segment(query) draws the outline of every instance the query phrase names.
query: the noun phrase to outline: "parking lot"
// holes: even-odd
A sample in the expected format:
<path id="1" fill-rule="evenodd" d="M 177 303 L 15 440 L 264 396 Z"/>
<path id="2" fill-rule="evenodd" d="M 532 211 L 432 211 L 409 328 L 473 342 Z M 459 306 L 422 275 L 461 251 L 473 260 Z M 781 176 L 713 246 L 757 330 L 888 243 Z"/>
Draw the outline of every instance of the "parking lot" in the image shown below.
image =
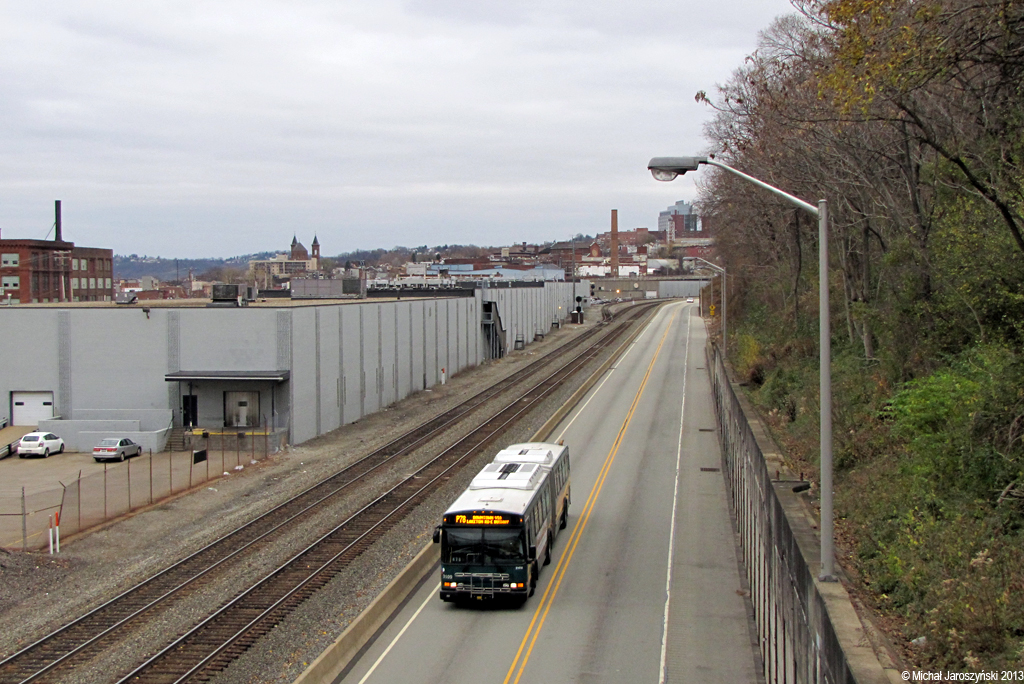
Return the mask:
<path id="1" fill-rule="evenodd" d="M 26 494 L 32 494 L 60 487 L 60 483 L 67 484 L 77 479 L 80 473 L 84 477 L 94 472 L 102 472 L 105 464 L 94 462 L 91 453 L 65 452 L 61 454 L 52 454 L 45 459 L 37 456 L 23 458 L 13 455 L 0 461 L 0 496 L 4 496 L 11 488 L 15 489 L 20 497 L 21 488 L 25 486 Z"/>
<path id="2" fill-rule="evenodd" d="M 263 459 L 262 453 L 253 455 L 245 450 L 209 451 L 207 459 L 196 462 L 192 452 L 163 452 L 130 458 L 124 462 L 95 462 L 91 452 L 66 452 L 45 457 L 20 458 L 16 455 L 0 460 L 0 547 L 15 549 L 42 549 L 48 547 L 48 532 L 51 517 L 61 511 L 61 535 L 65 538 L 70 535 L 220 477 L 225 472 L 249 465 L 252 459 Z"/>

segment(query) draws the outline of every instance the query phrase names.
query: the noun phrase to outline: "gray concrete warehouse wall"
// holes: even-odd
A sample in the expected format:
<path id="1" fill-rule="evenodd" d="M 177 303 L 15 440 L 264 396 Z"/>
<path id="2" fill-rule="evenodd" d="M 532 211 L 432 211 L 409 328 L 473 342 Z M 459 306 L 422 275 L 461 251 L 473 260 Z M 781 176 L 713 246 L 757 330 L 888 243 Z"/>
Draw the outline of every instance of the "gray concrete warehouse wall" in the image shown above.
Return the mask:
<path id="1" fill-rule="evenodd" d="M 542 287 L 512 287 L 492 286 L 477 291 L 481 301 L 494 302 L 502 325 L 506 333 L 508 348 L 513 350 L 516 339 L 522 339 L 527 345 L 533 342 L 537 334 L 546 335 L 557 322 L 561 324 L 568 318 L 573 306 L 573 284 L 569 282 L 545 282 Z M 589 288 L 584 284 L 576 284 L 576 295 L 589 295 Z M 483 358 L 483 337 L 479 340 L 478 359 Z"/>
<path id="2" fill-rule="evenodd" d="M 530 344 L 538 331 L 548 332 L 554 320 L 566 318 L 572 299 L 572 283 L 545 283 L 543 287 L 519 287 L 477 291 L 473 297 L 445 297 L 395 301 L 346 301 L 303 306 L 220 308 L 190 307 L 67 307 L 22 305 L 0 309 L 0 324 L 20 334 L 0 336 L 0 415 L 10 418 L 12 391 L 53 391 L 55 416 L 100 418 L 110 416 L 88 411 L 117 410 L 117 418 L 145 420 L 154 411 L 172 411 L 175 426 L 182 424 L 182 395 L 195 394 L 198 406 L 197 426 L 215 428 L 224 425 L 228 392 L 250 392 L 258 402 L 249 409 L 261 425 L 288 431 L 290 443 L 300 443 L 351 422 L 416 392 L 440 383 L 443 369 L 447 379 L 484 359 L 481 301 L 497 301 L 503 321 Z M 283 372 L 284 381 L 249 377 L 166 381 L 166 374 L 212 372 L 236 373 Z"/>

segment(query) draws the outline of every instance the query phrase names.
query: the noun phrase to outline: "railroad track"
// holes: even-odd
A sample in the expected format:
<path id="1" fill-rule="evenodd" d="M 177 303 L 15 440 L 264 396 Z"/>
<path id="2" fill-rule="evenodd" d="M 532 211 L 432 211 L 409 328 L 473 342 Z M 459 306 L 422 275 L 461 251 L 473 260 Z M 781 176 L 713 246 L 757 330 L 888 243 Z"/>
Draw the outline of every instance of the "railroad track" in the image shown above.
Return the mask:
<path id="1" fill-rule="evenodd" d="M 218 671 L 369 546 L 461 463 L 471 459 L 489 445 L 499 431 L 528 411 L 621 334 L 629 322 L 649 310 L 650 306 L 633 306 L 613 330 L 579 354 L 579 338 L 471 398 L 446 413 L 423 424 L 325 480 L 74 621 L 0 662 L 0 682 L 56 681 L 69 670 L 107 648 L 128 623 L 154 611 L 211 578 L 216 570 L 243 554 L 252 553 L 356 483 L 403 455 L 409 454 L 480 407 L 563 359 L 561 366 L 464 439 L 441 454 L 416 473 L 367 506 L 248 591 L 240 595 L 128 677 L 146 681 L 181 681 L 161 670 L 196 651 L 192 643 L 209 643 L 211 634 L 224 632 L 225 626 L 239 623 L 238 613 L 253 616 L 252 602 L 261 605 L 253 625 L 230 635 L 230 643 L 203 660 L 200 669 Z M 282 592 L 281 586 L 292 586 L 291 593 Z M 598 329 L 591 329 L 587 336 L 594 337 Z M 296 576 L 309 575 L 296 584 Z M 415 490 L 423 480 L 430 484 Z M 283 595 L 271 602 L 268 597 Z M 310 575 L 308 568 L 319 568 Z"/>

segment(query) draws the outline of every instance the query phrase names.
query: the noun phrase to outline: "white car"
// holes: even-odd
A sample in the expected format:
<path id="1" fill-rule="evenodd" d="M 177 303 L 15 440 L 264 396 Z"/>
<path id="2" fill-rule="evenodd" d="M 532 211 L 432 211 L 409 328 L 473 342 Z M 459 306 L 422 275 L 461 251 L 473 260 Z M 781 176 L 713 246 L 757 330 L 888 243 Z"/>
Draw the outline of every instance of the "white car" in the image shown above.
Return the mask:
<path id="1" fill-rule="evenodd" d="M 686 301 L 688 303 L 692 303 L 694 302 L 694 298 L 692 297 L 688 297 Z"/>
<path id="2" fill-rule="evenodd" d="M 23 436 L 17 446 L 19 457 L 23 458 L 29 454 L 40 455 L 47 458 L 51 453 L 63 453 L 65 446 L 64 441 L 59 437 L 52 433 L 40 432 L 32 432 Z"/>

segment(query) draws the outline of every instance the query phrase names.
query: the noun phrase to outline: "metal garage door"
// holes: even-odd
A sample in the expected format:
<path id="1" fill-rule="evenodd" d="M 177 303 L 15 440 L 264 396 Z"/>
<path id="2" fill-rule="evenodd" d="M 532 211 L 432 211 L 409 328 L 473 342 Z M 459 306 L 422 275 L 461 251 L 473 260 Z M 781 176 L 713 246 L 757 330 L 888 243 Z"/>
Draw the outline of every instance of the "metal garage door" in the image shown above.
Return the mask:
<path id="1" fill-rule="evenodd" d="M 12 392 L 12 425 L 21 426 L 37 426 L 39 421 L 53 418 L 53 392 Z"/>

